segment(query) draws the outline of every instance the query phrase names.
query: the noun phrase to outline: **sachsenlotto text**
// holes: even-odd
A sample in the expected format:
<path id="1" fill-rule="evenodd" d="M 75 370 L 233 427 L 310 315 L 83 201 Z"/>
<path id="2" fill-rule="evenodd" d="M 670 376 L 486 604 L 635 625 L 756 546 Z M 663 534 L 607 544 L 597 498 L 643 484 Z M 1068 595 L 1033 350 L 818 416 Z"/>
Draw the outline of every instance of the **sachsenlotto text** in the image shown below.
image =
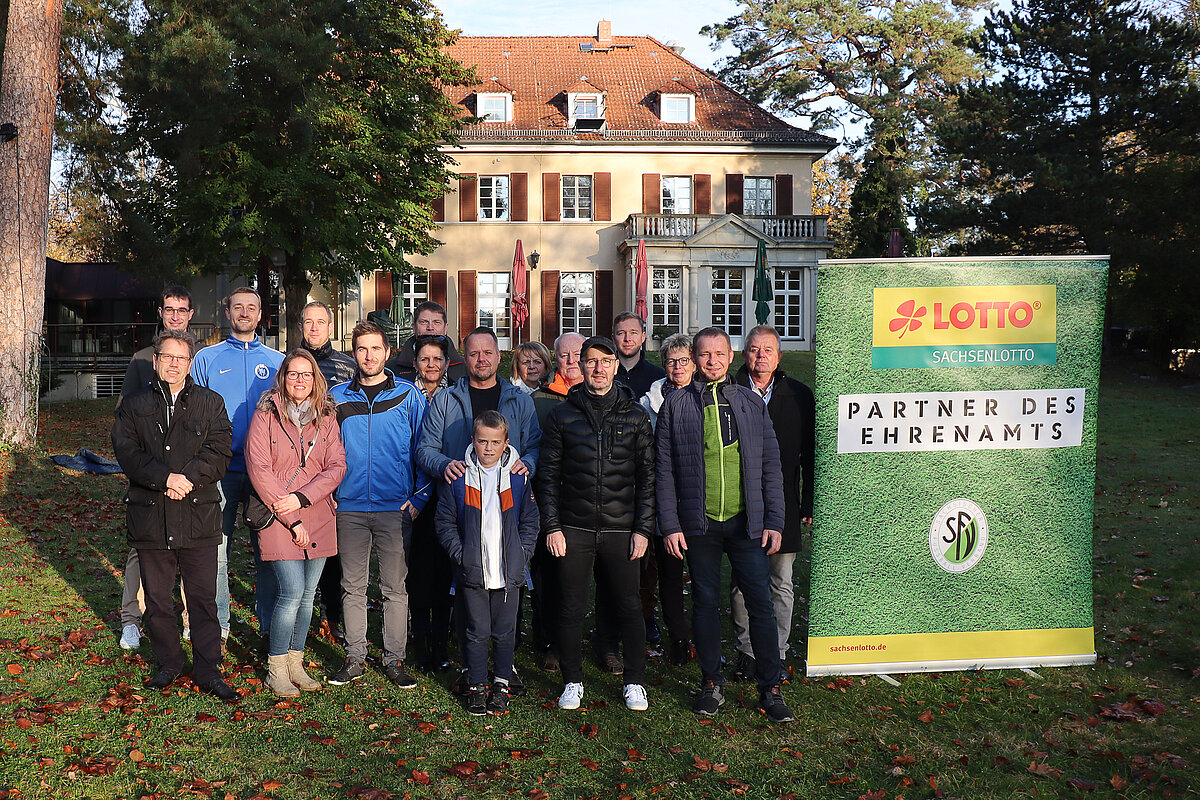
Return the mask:
<path id="1" fill-rule="evenodd" d="M 1091 258 L 924 259 L 823 262 L 819 273 L 816 376 L 818 438 L 808 674 L 872 673 L 1089 663 L 1095 659 L 1092 621 L 1091 544 L 1099 362 L 1108 259 Z"/>

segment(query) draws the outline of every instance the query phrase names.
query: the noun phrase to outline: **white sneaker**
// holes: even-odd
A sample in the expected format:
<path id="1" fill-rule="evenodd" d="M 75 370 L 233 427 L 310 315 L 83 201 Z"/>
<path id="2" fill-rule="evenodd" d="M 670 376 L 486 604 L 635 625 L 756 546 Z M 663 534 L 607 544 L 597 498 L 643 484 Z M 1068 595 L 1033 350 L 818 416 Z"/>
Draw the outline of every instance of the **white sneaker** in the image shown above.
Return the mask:
<path id="1" fill-rule="evenodd" d="M 128 624 L 124 626 L 120 642 L 120 648 L 127 650 L 135 650 L 140 647 L 141 635 L 139 628 L 136 624 Z"/>
<path id="2" fill-rule="evenodd" d="M 183 640 L 187 641 L 191 641 L 190 628 L 185 626 L 183 629 Z"/>
<path id="3" fill-rule="evenodd" d="M 568 710 L 579 709 L 584 692 L 583 684 L 578 682 L 573 682 L 566 685 L 558 701 L 558 708 Z"/>
<path id="4" fill-rule="evenodd" d="M 642 685 L 634 684 L 628 684 L 624 686 L 624 697 L 627 708 L 634 711 L 646 711 L 648 708 L 648 700 L 646 692 Z"/>

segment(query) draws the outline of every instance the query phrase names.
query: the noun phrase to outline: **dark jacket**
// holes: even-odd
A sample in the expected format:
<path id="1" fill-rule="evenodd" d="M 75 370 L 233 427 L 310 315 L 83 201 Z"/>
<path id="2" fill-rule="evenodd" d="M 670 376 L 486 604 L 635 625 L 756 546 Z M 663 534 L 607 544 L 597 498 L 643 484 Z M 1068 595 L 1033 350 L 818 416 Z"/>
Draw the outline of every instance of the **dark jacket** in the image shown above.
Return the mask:
<path id="1" fill-rule="evenodd" d="M 145 388 L 158 379 L 153 364 L 154 346 L 150 345 L 137 351 L 132 358 L 126 370 L 123 380 L 118 408 L 125 398 Z"/>
<path id="2" fill-rule="evenodd" d="M 803 518 L 811 518 L 813 513 L 815 418 L 815 403 L 812 390 L 801 382 L 787 376 L 781 368 L 774 372 L 774 382 L 769 403 L 767 407 L 779 445 L 785 503 L 785 522 L 780 553 L 794 553 L 800 551 Z M 740 385 L 751 387 L 748 369 L 743 365 L 735 377 Z"/>
<path id="3" fill-rule="evenodd" d="M 415 376 L 415 344 L 416 336 L 411 336 L 401 347 L 399 351 L 384 365 L 397 376 L 412 381 Z M 449 356 L 447 375 L 451 385 L 467 375 L 464 360 L 455 347 L 454 342 L 448 342 Z"/>
<path id="4" fill-rule="evenodd" d="M 168 423 L 169 393 L 159 380 L 126 398 L 117 412 L 112 437 L 116 457 L 129 480 L 126 502 L 128 540 L 131 547 L 143 549 L 181 549 L 220 545 L 222 536 L 220 498 L 217 484 L 227 470 L 232 453 L 232 429 L 221 395 L 193 383 L 189 376 L 176 400 Z M 166 480 L 171 473 L 183 474 L 195 487 L 183 500 L 173 501 L 166 496 Z"/>
<path id="5" fill-rule="evenodd" d="M 659 411 L 656 428 L 657 444 L 656 464 L 659 525 L 662 535 L 682 532 L 688 536 L 704 534 L 707 529 L 703 432 L 702 392 L 707 383 L 697 381 L 670 394 Z M 748 537 L 759 538 L 765 529 L 782 531 L 785 522 L 782 477 L 778 445 L 766 406 L 750 389 L 729 382 L 721 390 L 731 409 L 737 426 L 741 465 L 741 473 Z"/>
<path id="6" fill-rule="evenodd" d="M 462 378 L 456 383 L 436 394 L 430 403 L 422 427 L 416 455 L 419 466 L 436 481 L 440 479 L 449 463 L 460 458 L 471 444 L 474 418 L 470 395 L 469 378 Z M 541 433 L 533 402 L 529 397 L 506 380 L 497 379 L 500 387 L 498 410 L 509 423 L 508 437 L 511 445 L 517 450 L 531 474 L 538 468 Z"/>
<path id="7" fill-rule="evenodd" d="M 472 492 L 467 492 L 467 475 L 463 475 L 439 491 L 435 522 L 438 539 L 452 560 L 461 568 L 465 586 L 484 587 L 482 536 L 482 502 L 477 489 Z M 510 497 L 501 497 L 502 537 L 501 548 L 506 589 L 519 590 L 525 583 L 526 565 L 533 554 L 538 534 L 538 510 L 526 475 L 510 474 Z M 512 446 L 502 457 L 502 469 L 509 468 L 518 455 Z M 465 456 L 469 472 L 479 469 L 472 453 L 468 452 Z"/>
<path id="8" fill-rule="evenodd" d="M 318 348 L 312 348 L 306 343 L 302 343 L 302 348 L 313 356 L 322 375 L 326 380 L 328 388 L 352 380 L 357 372 L 357 365 L 354 359 L 350 356 L 334 349 L 331 341 L 327 341 L 324 345 Z"/>
<path id="9" fill-rule="evenodd" d="M 666 373 L 663 368 L 648 361 L 646 354 L 643 350 L 639 355 L 639 360 L 632 370 L 627 370 L 623 365 L 619 365 L 615 380 L 623 383 L 631 389 L 635 400 L 639 400 L 647 393 L 654 382 L 665 377 Z"/>
<path id="10" fill-rule="evenodd" d="M 655 531 L 654 438 L 648 412 L 635 402 L 628 387 L 615 383 L 606 406 L 588 393 L 583 383 L 569 389 L 567 399 L 549 413 L 543 435 L 536 490 L 544 534 L 568 528 L 599 533 L 636 533 L 650 538 Z"/>

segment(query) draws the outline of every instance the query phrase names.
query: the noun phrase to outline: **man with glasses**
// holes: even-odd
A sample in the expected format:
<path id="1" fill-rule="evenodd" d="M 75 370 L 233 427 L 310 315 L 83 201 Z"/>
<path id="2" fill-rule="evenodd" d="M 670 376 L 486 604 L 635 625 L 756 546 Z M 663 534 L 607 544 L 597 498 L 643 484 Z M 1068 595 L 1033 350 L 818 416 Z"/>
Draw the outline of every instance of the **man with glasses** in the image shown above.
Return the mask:
<path id="1" fill-rule="evenodd" d="M 645 630 L 639 593 L 640 561 L 655 530 L 654 441 L 649 415 L 633 398 L 628 387 L 614 382 L 618 363 L 616 344 L 604 337 L 593 337 L 582 344 L 584 382 L 568 391 L 567 400 L 548 413 L 536 486 L 547 552 L 557 560 L 561 597 L 557 636 L 564 688 L 557 705 L 563 709 L 579 709 L 584 692 L 582 665 L 582 626 L 588 605 L 594 563 L 599 562 L 599 578 L 605 587 L 625 651 L 623 670 L 624 698 L 627 708 L 640 712 L 649 708 L 645 688 Z"/>
<path id="2" fill-rule="evenodd" d="M 228 638 L 230 625 L 230 597 L 228 573 L 228 550 L 238 519 L 238 509 L 246 503 L 251 487 L 243 455 L 244 445 L 250 422 L 261 395 L 273 386 L 274 376 L 284 358 L 283 354 L 263 344 L 256 334 L 262 315 L 262 301 L 257 291 L 248 287 L 235 288 L 225 302 L 225 313 L 232 331 L 226 341 L 203 348 L 197 353 L 192 365 L 191 376 L 196 383 L 217 392 L 224 399 L 227 413 L 233 429 L 233 454 L 228 471 L 220 483 L 223 502 L 222 528 L 226 539 L 218 553 L 217 594 L 217 611 L 223 638 Z M 257 535 L 251 538 L 256 570 L 255 609 L 261 636 L 268 636 L 276 591 L 274 572 L 263 565 Z"/>
<path id="3" fill-rule="evenodd" d="M 121 612 L 122 633 L 120 643 L 121 649 L 134 650 L 141 646 L 141 632 L 144 598 L 136 549 L 131 548 L 126 561 Z M 157 311 L 163 330 L 186 332 L 194 313 L 189 290 L 183 286 L 173 285 L 163 289 Z M 150 344 L 135 353 L 127 367 L 122 386 L 118 409 L 125 398 L 150 385 L 157 379 L 154 363 L 154 345 Z M 184 627 L 188 626 L 186 600 L 183 613 Z"/>
<path id="4" fill-rule="evenodd" d="M 112 434 L 115 455 L 130 482 L 126 502 L 129 544 L 137 550 L 146 601 L 146 628 L 158 665 L 158 672 L 145 682 L 148 690 L 167 689 L 183 671 L 185 661 L 171 597 L 177 574 L 187 572 L 185 591 L 193 630 L 193 681 L 200 689 L 224 701 L 238 701 L 239 695 L 224 681 L 220 670 L 222 637 L 216 611 L 217 552 L 221 541 L 219 493 L 217 487 L 231 456 L 231 427 L 221 396 L 195 384 L 187 372 L 197 343 L 187 332 L 166 330 L 156 336 L 154 363 L 158 381 L 129 396 L 118 411 Z"/>

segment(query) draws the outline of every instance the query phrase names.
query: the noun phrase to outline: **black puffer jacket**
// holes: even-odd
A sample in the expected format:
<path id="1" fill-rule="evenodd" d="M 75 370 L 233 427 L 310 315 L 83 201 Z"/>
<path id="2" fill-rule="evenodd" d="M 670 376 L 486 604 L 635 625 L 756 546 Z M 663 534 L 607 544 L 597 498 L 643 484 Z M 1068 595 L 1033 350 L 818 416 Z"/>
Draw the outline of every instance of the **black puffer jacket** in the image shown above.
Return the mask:
<path id="1" fill-rule="evenodd" d="M 111 436 L 116 456 L 130 482 L 126 498 L 128 539 L 131 547 L 145 549 L 177 549 L 213 546 L 221 544 L 221 515 L 218 482 L 226 472 L 232 453 L 232 428 L 221 395 L 193 383 L 189 376 L 175 403 L 169 426 L 167 420 L 168 396 L 160 380 L 122 401 Z M 183 474 L 195 488 L 181 501 L 170 500 L 165 494 L 167 477 L 172 473 Z"/>
<path id="2" fill-rule="evenodd" d="M 544 429 L 535 488 L 542 519 L 542 535 L 568 528 L 605 533 L 636 533 L 650 538 L 655 530 L 654 436 L 648 412 L 635 402 L 628 387 L 616 383 L 610 393 L 600 398 L 593 397 L 582 383 L 570 389 L 566 399 L 548 414 Z"/>

